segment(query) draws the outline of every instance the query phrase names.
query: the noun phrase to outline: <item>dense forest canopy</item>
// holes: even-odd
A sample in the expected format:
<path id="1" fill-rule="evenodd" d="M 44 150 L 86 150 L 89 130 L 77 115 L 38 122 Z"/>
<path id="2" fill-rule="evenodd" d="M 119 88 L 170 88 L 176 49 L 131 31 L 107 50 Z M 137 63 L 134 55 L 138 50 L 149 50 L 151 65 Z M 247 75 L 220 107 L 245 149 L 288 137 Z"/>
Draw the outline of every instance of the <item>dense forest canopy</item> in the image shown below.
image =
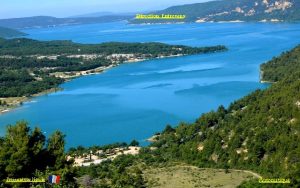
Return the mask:
<path id="1" fill-rule="evenodd" d="M 300 71 L 300 46 L 297 46 L 297 47 L 293 49 L 290 51 L 282 53 L 280 57 L 275 57 L 270 61 L 261 65 L 261 78 L 263 81 L 276 82 L 296 71 Z"/>
<path id="2" fill-rule="evenodd" d="M 0 138 L 0 187 L 8 187 L 12 186 L 17 187 L 26 187 L 35 186 L 27 183 L 20 184 L 5 184 L 6 178 L 30 178 L 34 177 L 39 178 L 47 178 L 48 175 L 55 174 L 60 174 L 65 181 L 61 185 L 65 187 L 75 185 L 74 175 L 72 167 L 72 161 L 67 161 L 65 156 L 66 156 L 64 148 L 65 142 L 65 135 L 58 131 L 55 132 L 47 139 L 40 129 L 38 128 L 31 129 L 26 122 L 20 122 L 13 126 L 8 126 L 7 131 L 5 136 Z"/>
<path id="3" fill-rule="evenodd" d="M 98 44 L 84 44 L 74 43 L 71 41 L 39 41 L 30 39 L 22 38 L 7 40 L 3 39 L 0 39 L 0 55 L 14 55 L 18 56 L 25 55 L 34 55 L 65 54 L 91 54 L 95 53 L 102 54 L 115 54 L 113 53 L 122 54 L 130 53 L 153 54 L 155 57 L 159 54 L 193 54 L 213 52 L 219 51 L 226 50 L 226 47 L 221 45 L 217 46 L 207 47 L 200 47 L 196 48 L 179 45 L 171 45 L 160 43 L 150 42 L 152 43 L 131 43 L 113 42 Z"/>

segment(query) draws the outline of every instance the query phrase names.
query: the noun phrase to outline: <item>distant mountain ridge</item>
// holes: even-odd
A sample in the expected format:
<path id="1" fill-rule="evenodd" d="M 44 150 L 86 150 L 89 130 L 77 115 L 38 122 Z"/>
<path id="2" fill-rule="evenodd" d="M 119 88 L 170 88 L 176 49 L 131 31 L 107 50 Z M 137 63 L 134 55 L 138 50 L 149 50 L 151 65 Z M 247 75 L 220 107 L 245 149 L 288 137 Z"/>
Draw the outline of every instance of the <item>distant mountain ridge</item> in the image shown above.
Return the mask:
<path id="1" fill-rule="evenodd" d="M 203 3 L 190 4 L 170 7 L 164 10 L 153 12 L 153 14 L 185 14 L 186 18 L 183 22 L 207 22 L 236 21 L 258 21 L 265 22 L 270 21 L 274 22 L 281 21 L 300 21 L 300 0 L 222 0 L 220 1 L 214 1 Z M 156 22 L 170 22 L 170 20 L 165 21 L 163 20 L 135 20 L 132 22 L 138 23 L 149 22 L 147 23 Z"/>
<path id="2" fill-rule="evenodd" d="M 131 12 L 118 13 L 110 12 L 95 12 L 91 13 L 83 14 L 71 16 L 68 18 L 77 18 L 90 17 L 94 17 L 109 16 L 117 16 L 115 15 L 122 16 L 129 16 L 134 17 L 135 13 Z"/>
<path id="3" fill-rule="evenodd" d="M 84 14 L 74 15 L 69 17 L 69 18 L 84 17 L 98 17 L 103 16 L 112 15 L 115 13 L 107 11 L 102 11 L 104 12 L 96 12 Z"/>
<path id="4" fill-rule="evenodd" d="M 148 12 L 144 12 L 144 14 L 178 14 L 187 16 L 184 20 L 142 19 L 134 19 L 133 13 L 122 13 L 98 12 L 65 18 L 59 18 L 47 16 L 39 16 L 20 18 L 0 19 L 0 27 L 3 27 L 15 29 L 36 28 L 45 27 L 54 27 L 68 25 L 72 25 L 89 24 L 110 22 L 121 21 L 125 20 L 135 24 L 148 23 L 158 23 L 181 22 L 261 22 L 282 22 L 280 21 L 289 22 L 300 21 L 300 0 L 221 0 L 219 1 L 212 1 L 203 3 L 189 4 L 169 7 L 169 8 L 159 11 Z"/>
<path id="5" fill-rule="evenodd" d="M 126 20 L 132 18 L 132 16 L 126 15 L 105 15 L 107 16 L 93 17 L 88 17 L 66 18 L 59 18 L 47 16 L 39 16 L 20 18 L 0 19 L 0 27 L 4 27 L 16 29 L 34 28 L 45 27 L 54 27 L 68 25 L 90 24 L 97 23 L 111 22 L 118 21 Z"/>

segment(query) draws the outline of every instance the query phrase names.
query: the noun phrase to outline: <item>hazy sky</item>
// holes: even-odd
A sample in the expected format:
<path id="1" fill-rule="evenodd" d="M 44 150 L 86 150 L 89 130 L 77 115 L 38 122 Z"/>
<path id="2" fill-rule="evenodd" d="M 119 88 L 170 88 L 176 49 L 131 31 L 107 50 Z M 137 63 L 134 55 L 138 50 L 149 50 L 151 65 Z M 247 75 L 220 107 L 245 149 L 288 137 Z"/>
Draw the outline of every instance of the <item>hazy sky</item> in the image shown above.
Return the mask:
<path id="1" fill-rule="evenodd" d="M 182 4 L 186 4 L 209 1 L 210 0 L 0 0 L 0 18 L 22 17 L 29 16 L 43 15 L 52 16 L 63 17 L 88 13 L 97 12 L 107 11 L 112 12 L 134 12 L 154 10 L 165 8 L 169 6 Z"/>

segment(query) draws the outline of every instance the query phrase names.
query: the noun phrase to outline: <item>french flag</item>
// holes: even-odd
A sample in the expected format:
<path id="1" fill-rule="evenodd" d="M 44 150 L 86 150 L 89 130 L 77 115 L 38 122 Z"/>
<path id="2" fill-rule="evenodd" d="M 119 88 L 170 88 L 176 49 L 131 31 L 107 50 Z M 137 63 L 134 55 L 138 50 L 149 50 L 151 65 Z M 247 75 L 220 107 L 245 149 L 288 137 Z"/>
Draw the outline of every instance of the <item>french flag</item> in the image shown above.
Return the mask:
<path id="1" fill-rule="evenodd" d="M 60 180 L 60 176 L 52 175 L 48 177 L 49 184 L 50 183 L 55 184 L 59 184 Z"/>

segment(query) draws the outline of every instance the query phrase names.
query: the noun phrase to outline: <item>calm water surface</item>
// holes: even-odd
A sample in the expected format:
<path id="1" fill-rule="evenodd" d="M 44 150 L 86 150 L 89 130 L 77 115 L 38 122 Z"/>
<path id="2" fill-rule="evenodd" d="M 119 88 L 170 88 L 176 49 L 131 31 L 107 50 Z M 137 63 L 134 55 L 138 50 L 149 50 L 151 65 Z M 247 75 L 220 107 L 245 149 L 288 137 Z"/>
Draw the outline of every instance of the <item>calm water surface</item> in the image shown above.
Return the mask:
<path id="1" fill-rule="evenodd" d="M 81 43 L 96 43 L 112 41 L 139 42 L 157 41 L 172 44 L 180 44 L 192 46 L 204 46 L 222 44 L 227 45 L 230 51 L 222 53 L 190 56 L 153 60 L 131 64 L 125 64 L 109 70 L 102 74 L 82 77 L 61 85 L 63 91 L 38 97 L 9 113 L 0 116 L 0 134 L 3 136 L 6 124 L 12 124 L 19 120 L 27 120 L 33 126 L 40 126 L 47 135 L 58 129 L 65 133 L 68 147 L 80 145 L 88 146 L 96 144 L 101 145 L 121 141 L 129 141 L 136 139 L 142 142 L 154 133 L 162 130 L 166 124 L 175 125 L 182 121 L 192 122 L 201 114 L 215 109 L 221 104 L 227 106 L 233 101 L 259 88 L 263 88 L 267 86 L 259 83 L 259 65 L 284 51 L 288 50 L 300 43 L 300 24 L 233 23 L 215 24 L 217 23 L 201 24 L 165 25 L 128 25 L 122 22 L 114 23 L 73 26 L 53 28 L 24 30 L 29 34 L 29 38 L 41 40 L 57 40 L 66 39 Z"/>

